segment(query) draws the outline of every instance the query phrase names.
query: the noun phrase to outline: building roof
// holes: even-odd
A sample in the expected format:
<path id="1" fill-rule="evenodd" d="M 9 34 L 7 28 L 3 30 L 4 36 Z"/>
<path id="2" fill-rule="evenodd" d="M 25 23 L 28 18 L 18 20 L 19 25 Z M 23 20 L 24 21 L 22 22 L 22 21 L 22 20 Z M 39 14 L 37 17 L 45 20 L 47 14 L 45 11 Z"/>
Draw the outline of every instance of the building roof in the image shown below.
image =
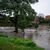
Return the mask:
<path id="1" fill-rule="evenodd" d="M 50 19 L 50 15 L 47 15 L 46 17 L 45 15 L 45 19 Z"/>

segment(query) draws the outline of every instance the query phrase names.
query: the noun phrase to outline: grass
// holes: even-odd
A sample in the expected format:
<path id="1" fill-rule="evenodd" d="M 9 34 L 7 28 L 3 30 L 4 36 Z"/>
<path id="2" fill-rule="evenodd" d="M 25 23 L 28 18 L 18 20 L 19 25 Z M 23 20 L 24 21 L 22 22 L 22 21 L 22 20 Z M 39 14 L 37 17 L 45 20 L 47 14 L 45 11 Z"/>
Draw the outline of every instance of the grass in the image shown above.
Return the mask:
<path id="1" fill-rule="evenodd" d="M 8 37 L 4 32 L 0 32 L 0 37 Z"/>
<path id="2" fill-rule="evenodd" d="M 36 44 L 31 41 L 32 40 L 26 39 L 14 38 L 2 37 L 0 37 L 0 50 L 44 50 L 44 49 L 36 46 Z"/>

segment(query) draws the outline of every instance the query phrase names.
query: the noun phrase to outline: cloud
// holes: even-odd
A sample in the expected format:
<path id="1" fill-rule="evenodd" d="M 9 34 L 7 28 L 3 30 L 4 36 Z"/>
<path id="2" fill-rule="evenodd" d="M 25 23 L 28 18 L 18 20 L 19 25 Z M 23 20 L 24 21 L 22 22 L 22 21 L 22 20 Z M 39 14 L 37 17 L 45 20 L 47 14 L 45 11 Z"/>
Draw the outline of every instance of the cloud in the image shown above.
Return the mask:
<path id="1" fill-rule="evenodd" d="M 43 13 L 45 15 L 50 15 L 50 0 L 39 0 L 39 2 L 34 4 L 31 4 L 32 8 L 36 10 L 35 11 L 39 14 L 39 13 Z"/>

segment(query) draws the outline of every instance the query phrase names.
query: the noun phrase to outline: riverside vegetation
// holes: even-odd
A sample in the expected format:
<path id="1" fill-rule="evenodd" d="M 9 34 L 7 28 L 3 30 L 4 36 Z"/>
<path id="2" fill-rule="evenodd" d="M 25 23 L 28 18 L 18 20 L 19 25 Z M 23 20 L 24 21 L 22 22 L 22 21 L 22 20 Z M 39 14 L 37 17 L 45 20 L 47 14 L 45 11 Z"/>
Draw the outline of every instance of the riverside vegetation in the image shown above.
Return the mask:
<path id="1" fill-rule="evenodd" d="M 33 41 L 29 39 L 17 38 L 12 38 L 8 37 L 10 38 L 6 37 L 0 37 L 0 50 L 44 50 L 44 49 L 37 46 L 36 45 L 36 44 L 32 42 Z"/>

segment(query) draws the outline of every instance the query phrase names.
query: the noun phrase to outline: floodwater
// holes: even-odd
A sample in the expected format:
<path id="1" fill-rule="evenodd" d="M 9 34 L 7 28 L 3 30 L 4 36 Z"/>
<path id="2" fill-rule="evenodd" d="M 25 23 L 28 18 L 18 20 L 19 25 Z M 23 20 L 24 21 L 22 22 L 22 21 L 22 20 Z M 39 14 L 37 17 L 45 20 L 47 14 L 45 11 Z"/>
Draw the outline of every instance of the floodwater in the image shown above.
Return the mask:
<path id="1" fill-rule="evenodd" d="M 34 42 L 39 46 L 46 49 L 46 50 L 50 50 L 50 29 L 41 29 L 43 30 L 37 29 L 39 30 L 33 29 L 24 29 L 25 33 L 24 39 L 25 38 L 32 38 L 33 39 L 33 43 Z M 8 37 L 13 36 L 14 38 L 14 36 L 18 37 L 22 37 L 23 35 L 21 33 L 17 34 L 14 32 L 12 31 L 14 31 L 14 27 L 0 27 L 0 32 L 4 32 L 4 34 L 10 36 Z M 21 32 L 21 31 L 20 30 L 20 32 Z"/>
<path id="2" fill-rule="evenodd" d="M 33 37 L 33 41 L 39 46 L 46 49 L 46 50 L 50 50 L 50 30 L 46 29 L 48 30 L 38 30 L 34 32 Z"/>

